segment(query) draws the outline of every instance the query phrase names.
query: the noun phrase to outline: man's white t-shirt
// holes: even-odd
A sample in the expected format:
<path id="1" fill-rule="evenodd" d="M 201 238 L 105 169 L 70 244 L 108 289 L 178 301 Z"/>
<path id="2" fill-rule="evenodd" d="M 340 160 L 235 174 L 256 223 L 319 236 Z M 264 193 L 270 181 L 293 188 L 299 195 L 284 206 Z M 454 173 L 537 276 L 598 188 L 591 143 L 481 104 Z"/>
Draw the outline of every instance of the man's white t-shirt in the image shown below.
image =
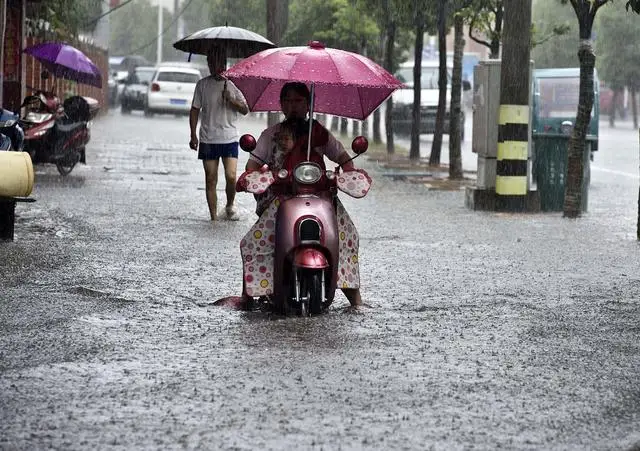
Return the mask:
<path id="1" fill-rule="evenodd" d="M 199 80 L 196 85 L 192 103 L 192 107 L 200 109 L 199 117 L 200 121 L 199 141 L 203 143 L 214 144 L 224 144 L 237 141 L 239 138 L 239 134 L 235 124 L 237 120 L 241 115 L 238 111 L 229 106 L 225 106 L 225 100 L 221 96 L 226 82 L 227 89 L 233 98 L 246 104 L 246 102 L 242 94 L 234 84 L 230 81 L 218 80 L 212 75 Z"/>

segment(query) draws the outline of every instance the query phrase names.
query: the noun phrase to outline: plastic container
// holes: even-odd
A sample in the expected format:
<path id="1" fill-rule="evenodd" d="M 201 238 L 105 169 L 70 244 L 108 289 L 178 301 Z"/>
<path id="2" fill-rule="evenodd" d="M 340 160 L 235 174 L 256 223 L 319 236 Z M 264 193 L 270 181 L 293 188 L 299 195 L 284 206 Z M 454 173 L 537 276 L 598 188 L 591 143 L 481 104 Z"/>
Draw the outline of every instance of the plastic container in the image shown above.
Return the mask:
<path id="1" fill-rule="evenodd" d="M 33 189 L 34 181 L 34 171 L 30 155 L 26 152 L 4 151 L 0 151 L 0 197 L 26 197 L 30 195 Z"/>

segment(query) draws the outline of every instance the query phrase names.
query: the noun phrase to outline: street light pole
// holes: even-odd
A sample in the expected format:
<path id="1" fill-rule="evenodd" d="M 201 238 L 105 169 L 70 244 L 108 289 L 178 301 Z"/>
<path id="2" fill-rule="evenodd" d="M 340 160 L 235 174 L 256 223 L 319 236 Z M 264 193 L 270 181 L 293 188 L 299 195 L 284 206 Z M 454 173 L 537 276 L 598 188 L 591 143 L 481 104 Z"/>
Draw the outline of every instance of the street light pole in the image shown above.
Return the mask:
<path id="1" fill-rule="evenodd" d="M 163 20 L 163 8 L 162 1 L 158 0 L 158 26 L 157 49 L 157 53 L 156 64 L 160 64 L 162 60 L 162 50 L 163 40 L 162 36 Z"/>

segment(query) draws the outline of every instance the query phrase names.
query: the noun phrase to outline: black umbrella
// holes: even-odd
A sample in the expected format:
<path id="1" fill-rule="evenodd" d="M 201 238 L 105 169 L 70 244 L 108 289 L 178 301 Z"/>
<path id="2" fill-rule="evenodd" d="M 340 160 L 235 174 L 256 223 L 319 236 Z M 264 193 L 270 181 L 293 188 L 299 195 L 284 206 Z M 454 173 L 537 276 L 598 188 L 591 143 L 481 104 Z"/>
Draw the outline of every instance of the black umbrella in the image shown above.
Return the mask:
<path id="1" fill-rule="evenodd" d="M 244 58 L 266 49 L 276 47 L 276 45 L 262 36 L 246 29 L 235 27 L 225 25 L 225 26 L 212 27 L 198 31 L 174 43 L 173 47 L 179 50 L 193 54 L 198 54 L 207 55 L 212 52 L 222 50 L 225 52 L 227 58 Z"/>

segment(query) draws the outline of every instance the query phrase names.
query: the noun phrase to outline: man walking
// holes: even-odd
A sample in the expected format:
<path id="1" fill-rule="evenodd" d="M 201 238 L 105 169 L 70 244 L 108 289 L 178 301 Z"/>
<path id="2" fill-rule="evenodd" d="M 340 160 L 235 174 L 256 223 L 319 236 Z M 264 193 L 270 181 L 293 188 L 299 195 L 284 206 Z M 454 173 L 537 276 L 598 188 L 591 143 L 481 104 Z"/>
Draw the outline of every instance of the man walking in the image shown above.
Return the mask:
<path id="1" fill-rule="evenodd" d="M 245 115 L 250 111 L 242 94 L 232 82 L 224 79 L 220 74 L 226 69 L 226 55 L 221 51 L 208 54 L 207 61 L 211 75 L 198 81 L 195 90 L 189 117 L 190 133 L 190 148 L 198 151 L 198 158 L 203 161 L 206 195 L 211 220 L 218 220 L 217 209 L 217 195 L 216 190 L 218 175 L 219 159 L 223 161 L 226 185 L 226 218 L 232 220 L 239 220 L 236 206 L 234 202 L 238 152 L 238 144 L 239 134 L 235 124 L 241 115 Z M 199 140 L 196 131 L 199 118 L 200 122 Z"/>

